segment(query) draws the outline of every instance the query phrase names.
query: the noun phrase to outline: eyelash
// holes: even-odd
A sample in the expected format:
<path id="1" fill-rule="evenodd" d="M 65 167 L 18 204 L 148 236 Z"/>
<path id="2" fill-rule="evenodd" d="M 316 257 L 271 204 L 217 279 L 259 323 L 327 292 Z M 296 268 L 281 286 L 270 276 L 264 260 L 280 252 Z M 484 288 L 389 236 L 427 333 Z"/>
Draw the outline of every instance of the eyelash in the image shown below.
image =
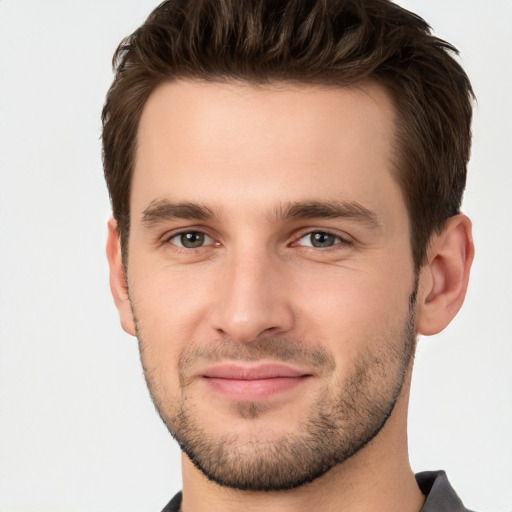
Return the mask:
<path id="1" fill-rule="evenodd" d="M 314 229 L 303 233 L 287 246 L 292 247 L 302 247 L 308 250 L 312 250 L 316 252 L 329 252 L 352 246 L 354 242 L 346 237 L 328 230 L 322 229 Z M 189 253 L 212 246 L 220 246 L 220 242 L 215 242 L 214 238 L 203 231 L 199 229 L 186 229 L 167 235 L 163 239 L 163 244 L 172 246 L 174 251 L 178 252 Z M 209 239 L 214 243 L 202 244 L 196 247 L 186 247 L 177 243 L 172 242 L 172 240 L 190 234 L 198 235 Z M 307 237 L 311 237 L 316 234 L 319 235 L 325 235 L 329 237 L 334 237 L 335 240 L 333 244 L 325 247 L 315 247 L 312 243 L 305 245 L 298 243 Z"/>
<path id="2" fill-rule="evenodd" d="M 293 246 L 298 246 L 305 247 L 323 252 L 327 252 L 331 250 L 336 250 L 345 247 L 353 245 L 353 242 L 346 237 L 344 237 L 340 234 L 334 233 L 328 230 L 316 229 L 307 232 L 301 235 L 296 241 L 291 244 Z M 334 237 L 335 241 L 332 245 L 325 247 L 316 247 L 313 245 L 299 245 L 299 241 L 307 237 L 311 237 L 316 234 L 321 235 L 326 235 L 330 237 Z"/>
<path id="3" fill-rule="evenodd" d="M 163 243 L 168 244 L 174 246 L 175 250 L 187 252 L 193 251 L 195 249 L 200 249 L 211 245 L 215 246 L 220 245 L 219 243 L 214 241 L 213 237 L 212 237 L 203 231 L 195 229 L 187 229 L 169 235 L 164 237 Z M 186 247 L 182 245 L 178 245 L 177 243 L 173 243 L 172 240 L 181 237 L 188 234 L 193 234 L 209 238 L 213 242 L 206 245 L 201 245 L 197 247 Z"/>

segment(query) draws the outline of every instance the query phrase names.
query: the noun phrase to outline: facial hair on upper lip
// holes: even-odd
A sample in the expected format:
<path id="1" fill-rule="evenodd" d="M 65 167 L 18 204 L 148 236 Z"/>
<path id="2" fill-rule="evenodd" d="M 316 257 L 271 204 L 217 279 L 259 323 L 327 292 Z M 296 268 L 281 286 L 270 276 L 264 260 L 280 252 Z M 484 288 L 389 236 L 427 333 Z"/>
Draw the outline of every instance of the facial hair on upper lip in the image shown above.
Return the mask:
<path id="1" fill-rule="evenodd" d="M 310 370 L 316 375 L 324 376 L 333 372 L 336 368 L 334 357 L 322 347 L 312 347 L 303 341 L 294 339 L 269 337 L 249 343 L 239 343 L 228 338 L 224 338 L 207 344 L 188 344 L 181 352 L 178 365 L 180 385 L 183 389 L 192 382 L 196 376 L 195 372 L 200 365 L 221 362 L 253 362 L 258 361 L 286 363 Z"/>

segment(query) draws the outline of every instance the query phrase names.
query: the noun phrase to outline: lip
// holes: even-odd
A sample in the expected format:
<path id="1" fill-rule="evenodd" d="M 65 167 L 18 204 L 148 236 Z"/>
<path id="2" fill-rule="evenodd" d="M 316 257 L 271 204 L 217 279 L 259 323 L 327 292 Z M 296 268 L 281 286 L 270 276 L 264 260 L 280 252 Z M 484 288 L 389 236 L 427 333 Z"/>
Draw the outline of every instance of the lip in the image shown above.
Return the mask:
<path id="1" fill-rule="evenodd" d="M 261 364 L 255 365 L 223 364 L 211 367 L 202 372 L 201 376 L 210 390 L 235 400 L 254 401 L 262 400 L 274 395 L 292 390 L 313 376 L 301 370 L 282 364 Z"/>

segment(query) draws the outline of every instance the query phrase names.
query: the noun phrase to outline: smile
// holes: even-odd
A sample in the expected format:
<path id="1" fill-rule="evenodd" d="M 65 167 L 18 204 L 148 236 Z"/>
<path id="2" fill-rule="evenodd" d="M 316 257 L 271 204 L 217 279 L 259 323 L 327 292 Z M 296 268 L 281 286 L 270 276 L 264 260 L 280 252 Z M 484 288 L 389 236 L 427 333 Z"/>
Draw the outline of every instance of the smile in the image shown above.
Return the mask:
<path id="1" fill-rule="evenodd" d="M 277 364 L 269 364 L 253 366 L 229 364 L 212 367 L 206 370 L 202 376 L 209 389 L 216 393 L 220 393 L 231 399 L 249 401 L 262 400 L 274 395 L 288 391 L 293 389 L 310 379 L 312 375 L 285 365 Z"/>

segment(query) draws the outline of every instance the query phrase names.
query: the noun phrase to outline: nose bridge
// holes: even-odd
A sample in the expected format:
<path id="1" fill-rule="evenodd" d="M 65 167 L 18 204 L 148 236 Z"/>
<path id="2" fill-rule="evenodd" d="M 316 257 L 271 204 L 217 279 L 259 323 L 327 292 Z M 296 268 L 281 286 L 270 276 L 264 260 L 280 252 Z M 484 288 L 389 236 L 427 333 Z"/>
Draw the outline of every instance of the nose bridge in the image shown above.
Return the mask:
<path id="1" fill-rule="evenodd" d="M 271 334 L 276 335 L 290 329 L 293 323 L 293 315 L 279 276 L 280 270 L 280 259 L 267 248 L 253 244 L 239 244 L 230 251 L 226 257 L 215 317 L 215 329 L 240 342 L 250 342 L 265 334 Z"/>

